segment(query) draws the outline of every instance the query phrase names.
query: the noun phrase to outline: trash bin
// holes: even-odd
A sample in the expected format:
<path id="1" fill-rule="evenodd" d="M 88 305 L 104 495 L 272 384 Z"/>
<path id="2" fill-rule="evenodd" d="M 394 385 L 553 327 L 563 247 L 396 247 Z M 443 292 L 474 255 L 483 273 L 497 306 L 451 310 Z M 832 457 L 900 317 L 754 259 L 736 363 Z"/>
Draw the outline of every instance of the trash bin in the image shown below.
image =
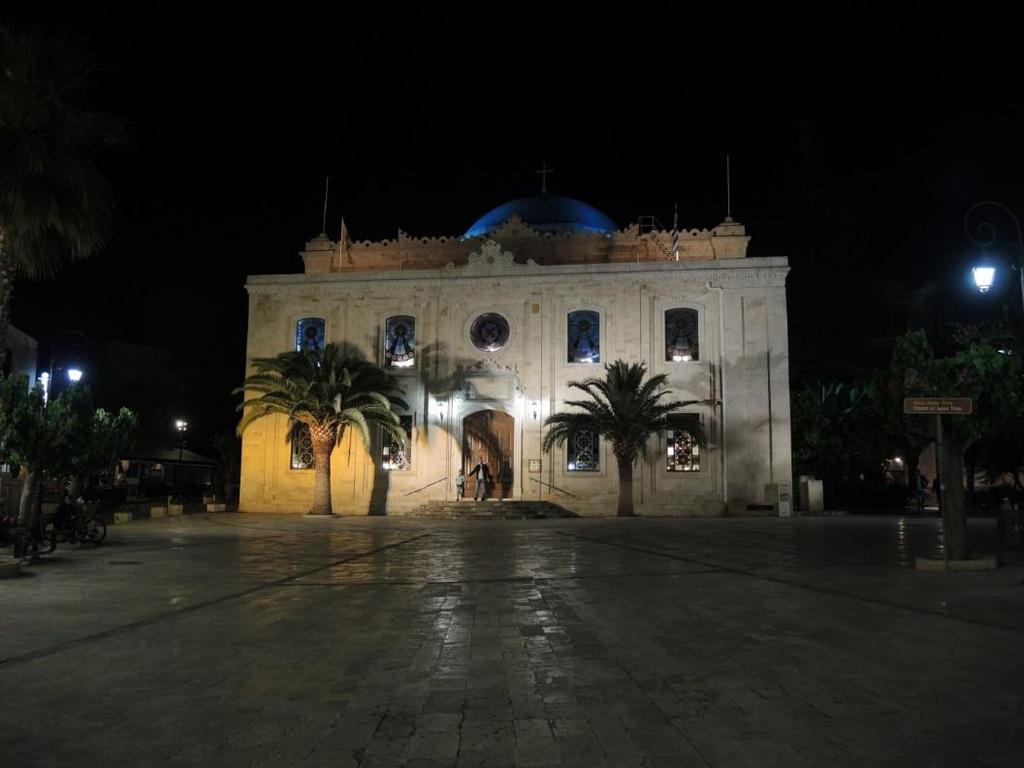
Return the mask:
<path id="1" fill-rule="evenodd" d="M 1018 508 L 1014 509 L 1010 502 L 1004 502 L 998 513 L 997 520 L 998 540 L 998 556 L 1000 565 L 1015 564 L 1024 561 L 1024 510 Z"/>

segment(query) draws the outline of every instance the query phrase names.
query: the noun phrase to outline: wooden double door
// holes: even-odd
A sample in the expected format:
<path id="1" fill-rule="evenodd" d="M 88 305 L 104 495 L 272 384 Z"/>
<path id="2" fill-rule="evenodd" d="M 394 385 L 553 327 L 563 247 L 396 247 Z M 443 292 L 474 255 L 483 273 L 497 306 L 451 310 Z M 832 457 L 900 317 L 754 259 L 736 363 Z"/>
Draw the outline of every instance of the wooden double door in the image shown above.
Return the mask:
<path id="1" fill-rule="evenodd" d="M 476 493 L 476 478 L 469 475 L 470 471 L 482 459 L 488 463 L 491 481 L 488 498 L 510 498 L 513 489 L 514 435 L 515 422 L 513 417 L 500 411 L 484 410 L 467 415 L 463 421 L 463 468 L 467 476 L 466 497 L 472 499 Z"/>

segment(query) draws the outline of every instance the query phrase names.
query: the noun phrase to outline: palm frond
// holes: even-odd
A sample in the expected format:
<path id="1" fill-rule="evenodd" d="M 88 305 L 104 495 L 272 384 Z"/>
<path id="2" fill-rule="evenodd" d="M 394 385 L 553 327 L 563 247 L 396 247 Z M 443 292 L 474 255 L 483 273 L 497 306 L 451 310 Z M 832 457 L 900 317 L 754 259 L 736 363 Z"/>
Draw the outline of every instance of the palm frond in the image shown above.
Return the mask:
<path id="1" fill-rule="evenodd" d="M 691 401 L 670 400 L 671 391 L 666 388 L 667 378 L 666 374 L 658 374 L 646 379 L 646 365 L 642 363 L 631 364 L 618 360 L 605 366 L 605 377 L 570 382 L 569 386 L 586 393 L 590 400 L 568 400 L 565 406 L 578 410 L 555 413 L 544 422 L 547 430 L 542 442 L 545 452 L 564 443 L 578 430 L 590 430 L 612 443 L 617 453 L 622 452 L 626 455 L 645 448 L 650 436 L 664 429 L 669 415 L 697 402 Z"/>
<path id="2" fill-rule="evenodd" d="M 286 415 L 289 420 L 290 435 L 294 435 L 298 423 L 326 428 L 332 431 L 340 442 L 347 427 L 352 427 L 360 436 L 364 446 L 369 450 L 372 425 L 379 424 L 388 434 L 400 429 L 399 420 L 393 409 L 406 407 L 396 380 L 381 368 L 353 354 L 349 348 L 328 343 L 322 351 L 285 352 L 273 358 L 261 357 L 250 360 L 254 371 L 234 392 L 257 394 L 242 402 L 243 417 L 239 424 L 239 433 L 261 417 L 276 414 Z"/>

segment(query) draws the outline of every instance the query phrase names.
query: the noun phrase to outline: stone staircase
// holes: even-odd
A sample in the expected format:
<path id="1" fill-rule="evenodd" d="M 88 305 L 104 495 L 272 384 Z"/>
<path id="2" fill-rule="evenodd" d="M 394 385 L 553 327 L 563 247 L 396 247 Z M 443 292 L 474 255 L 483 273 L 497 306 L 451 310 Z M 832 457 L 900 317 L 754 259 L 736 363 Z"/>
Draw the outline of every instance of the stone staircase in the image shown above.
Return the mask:
<path id="1" fill-rule="evenodd" d="M 429 502 L 407 513 L 408 517 L 440 519 L 471 519 L 490 520 L 513 519 L 560 519 L 577 517 L 574 513 L 556 504 L 546 501 L 526 500 L 522 501 L 508 500 L 481 501 L 464 500 L 457 502 Z"/>

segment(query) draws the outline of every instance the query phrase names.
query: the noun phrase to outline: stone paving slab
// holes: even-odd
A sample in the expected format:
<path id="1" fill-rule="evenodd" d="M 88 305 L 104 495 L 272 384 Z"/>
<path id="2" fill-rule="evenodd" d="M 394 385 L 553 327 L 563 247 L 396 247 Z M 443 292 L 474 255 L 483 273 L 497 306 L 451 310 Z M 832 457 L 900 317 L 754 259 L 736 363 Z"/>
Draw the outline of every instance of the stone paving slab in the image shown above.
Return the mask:
<path id="1" fill-rule="evenodd" d="M 0 583 L 0 736 L 5 764 L 50 766 L 582 766 L 1018 766 L 1024 764 L 1021 644 L 1024 639 L 1024 568 L 973 574 L 921 574 L 909 568 L 914 556 L 937 551 L 937 522 L 922 518 L 725 519 L 715 520 L 424 521 L 356 518 L 318 521 L 270 515 L 219 515 L 144 522 L 112 530 L 108 547 L 63 550 L 22 578 Z M 991 521 L 972 521 L 971 540 L 979 551 L 992 541 Z"/>

